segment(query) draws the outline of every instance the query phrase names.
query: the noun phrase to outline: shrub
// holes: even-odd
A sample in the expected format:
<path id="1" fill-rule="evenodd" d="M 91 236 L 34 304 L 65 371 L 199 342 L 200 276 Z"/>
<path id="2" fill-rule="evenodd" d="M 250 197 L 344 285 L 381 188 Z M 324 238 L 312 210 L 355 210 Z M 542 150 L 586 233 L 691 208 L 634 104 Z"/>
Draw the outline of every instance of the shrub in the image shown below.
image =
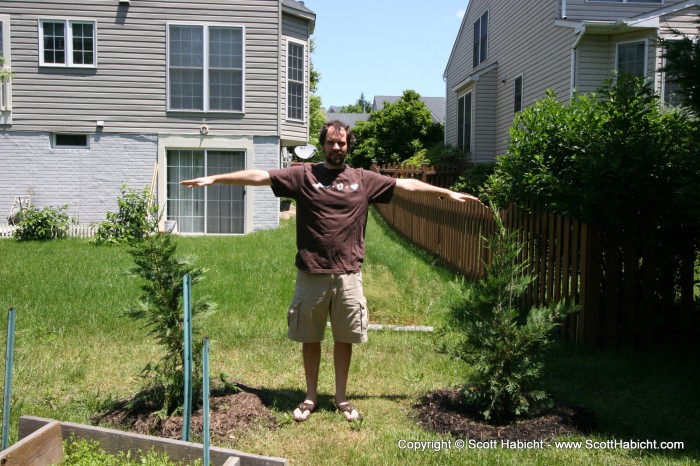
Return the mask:
<path id="1" fill-rule="evenodd" d="M 148 233 L 151 226 L 148 218 L 155 216 L 155 212 L 150 206 L 149 186 L 140 191 L 131 190 L 124 184 L 121 189 L 121 196 L 118 200 L 118 212 L 107 212 L 105 221 L 99 224 L 96 234 L 91 241 L 95 243 L 114 243 L 129 242 L 142 239 Z"/>
<path id="2" fill-rule="evenodd" d="M 13 236 L 17 241 L 38 240 L 45 240 L 63 238 L 67 235 L 67 231 L 70 221 L 69 216 L 63 212 L 67 209 L 67 205 L 56 208 L 47 206 L 41 209 L 33 207 L 22 210 L 19 216 L 18 228 L 13 232 Z"/>
<path id="3" fill-rule="evenodd" d="M 487 194 L 486 185 L 489 178 L 495 171 L 495 163 L 479 163 L 471 166 L 462 172 L 457 181 L 450 189 L 457 192 L 465 192 L 476 196 L 482 199 Z"/>
<path id="4" fill-rule="evenodd" d="M 471 365 L 472 371 L 463 392 L 467 402 L 481 413 L 485 419 L 495 423 L 502 423 L 551 405 L 545 393 L 539 387 L 543 364 L 543 352 L 550 345 L 552 331 L 567 313 L 573 312 L 575 308 L 562 303 L 556 305 L 519 311 L 516 306 L 517 300 L 533 280 L 533 276 L 527 273 L 528 265 L 524 262 L 518 262 L 523 246 L 517 239 L 517 232 L 508 232 L 501 221 L 499 213 L 494 209 L 497 228 L 495 234 L 486 240 L 491 256 L 490 262 L 484 264 L 486 277 L 468 288 L 466 298 L 462 304 L 453 310 L 451 318 L 451 330 L 457 330 L 457 341 L 452 347 L 454 354 Z"/>
<path id="5" fill-rule="evenodd" d="M 689 113 L 679 110 L 662 111 L 650 84 L 641 79 L 622 75 L 614 82 L 609 82 L 595 94 L 575 95 L 569 105 L 561 104 L 551 92 L 542 100 L 518 114 L 511 129 L 507 154 L 498 158 L 495 174 L 488 181 L 498 204 L 534 202 L 553 212 L 575 217 L 589 223 L 599 222 L 617 224 L 642 216 L 655 219 L 659 226 L 700 223 L 700 201 L 694 192 L 700 181 L 700 125 Z"/>
<path id="6" fill-rule="evenodd" d="M 202 279 L 205 269 L 192 265 L 190 261 L 176 257 L 177 250 L 171 235 L 167 233 L 155 232 L 134 244 L 130 251 L 136 265 L 131 272 L 145 280 L 142 287 L 143 293 L 137 305 L 126 312 L 126 316 L 142 323 L 163 349 L 164 353 L 159 362 L 153 364 L 149 363 L 141 372 L 147 383 L 131 405 L 135 409 L 143 402 L 158 403 L 163 415 L 169 415 L 181 408 L 184 397 L 184 357 L 183 286 L 182 280 L 186 273 L 190 275 L 193 288 Z M 192 302 L 192 354 L 193 360 L 192 397 L 193 403 L 201 399 L 201 338 L 196 338 L 199 334 L 199 320 L 209 311 L 213 310 L 213 304 L 204 297 Z"/>

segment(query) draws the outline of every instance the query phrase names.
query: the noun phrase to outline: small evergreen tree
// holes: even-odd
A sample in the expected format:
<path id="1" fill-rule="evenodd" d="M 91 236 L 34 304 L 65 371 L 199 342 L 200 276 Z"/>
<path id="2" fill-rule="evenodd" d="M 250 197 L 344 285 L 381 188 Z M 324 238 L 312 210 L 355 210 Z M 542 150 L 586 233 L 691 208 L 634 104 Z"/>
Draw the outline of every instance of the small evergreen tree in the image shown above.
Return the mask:
<path id="1" fill-rule="evenodd" d="M 535 277 L 527 273 L 527 263 L 519 260 L 523 246 L 517 239 L 517 232 L 508 232 L 503 224 L 498 211 L 494 208 L 497 229 L 495 234 L 486 240 L 491 256 L 490 262 L 484 264 L 486 276 L 468 289 L 465 302 L 453 311 L 451 325 L 459 332 L 458 341 L 454 348 L 455 355 L 470 364 L 472 370 L 463 392 L 468 403 L 479 411 L 485 419 L 495 423 L 502 423 L 551 405 L 544 391 L 538 388 L 543 366 L 543 352 L 551 342 L 551 333 L 567 313 L 572 312 L 576 309 L 563 303 L 520 311 L 515 304 Z"/>
<path id="2" fill-rule="evenodd" d="M 142 377 L 147 381 L 143 389 L 135 399 L 132 408 L 143 402 L 157 403 L 163 415 L 170 415 L 181 408 L 184 398 L 184 339 L 183 306 L 183 276 L 190 274 L 192 287 L 202 279 L 205 269 L 193 266 L 190 261 L 176 257 L 177 249 L 172 237 L 169 233 L 157 232 L 155 219 L 152 223 L 152 234 L 148 235 L 141 241 L 135 243 L 130 251 L 136 265 L 131 271 L 144 280 L 142 287 L 143 293 L 136 306 L 126 312 L 125 315 L 141 323 L 157 341 L 164 351 L 163 355 L 158 363 L 146 365 L 142 372 Z M 192 401 L 201 400 L 201 338 L 196 338 L 199 332 L 197 323 L 206 312 L 213 310 L 213 304 L 206 299 L 201 298 L 192 303 L 193 376 L 192 385 Z"/>
<path id="3" fill-rule="evenodd" d="M 340 109 L 340 113 L 371 113 L 372 109 L 372 104 L 366 100 L 364 93 L 362 93 L 359 99 L 353 104 L 348 105 L 344 106 Z"/>

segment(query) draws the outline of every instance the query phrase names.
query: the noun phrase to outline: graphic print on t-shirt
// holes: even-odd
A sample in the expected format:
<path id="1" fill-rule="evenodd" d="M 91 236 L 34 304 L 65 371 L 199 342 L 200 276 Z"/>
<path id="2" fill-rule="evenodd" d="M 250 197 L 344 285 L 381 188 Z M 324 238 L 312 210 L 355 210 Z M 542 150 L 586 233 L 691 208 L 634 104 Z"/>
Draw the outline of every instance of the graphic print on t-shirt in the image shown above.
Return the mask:
<path id="1" fill-rule="evenodd" d="M 318 190 L 319 189 L 334 189 L 338 191 L 343 191 L 345 188 L 345 184 L 341 182 L 341 183 L 324 186 L 322 183 L 319 182 L 311 185 Z M 352 191 L 356 191 L 358 189 L 359 185 L 360 184 L 354 183 L 353 183 L 349 186 Z"/>

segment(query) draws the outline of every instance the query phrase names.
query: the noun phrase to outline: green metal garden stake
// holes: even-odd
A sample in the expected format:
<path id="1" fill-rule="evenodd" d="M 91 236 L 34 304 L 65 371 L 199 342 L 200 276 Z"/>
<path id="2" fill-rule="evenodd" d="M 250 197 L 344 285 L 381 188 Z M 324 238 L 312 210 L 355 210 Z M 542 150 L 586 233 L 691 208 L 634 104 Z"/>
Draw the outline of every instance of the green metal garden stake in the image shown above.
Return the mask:
<path id="1" fill-rule="evenodd" d="M 191 277 L 187 273 L 183 278 L 183 306 L 184 346 L 184 400 L 183 423 L 183 431 L 182 438 L 185 442 L 190 440 L 192 403 L 192 334 L 191 317 L 192 313 L 191 298 Z"/>
<path id="2" fill-rule="evenodd" d="M 203 466 L 209 466 L 210 462 L 210 454 L 209 450 L 210 444 L 209 394 L 209 341 L 208 337 L 204 337 L 203 341 L 202 358 L 202 365 L 203 379 L 202 383 L 203 395 L 203 405 L 202 409 L 203 415 Z"/>
<path id="3" fill-rule="evenodd" d="M 12 386 L 13 359 L 15 330 L 15 308 L 10 308 L 8 316 L 7 343 L 6 352 L 4 391 L 3 413 L 2 426 L 2 451 L 8 447 L 9 429 L 11 404 Z"/>

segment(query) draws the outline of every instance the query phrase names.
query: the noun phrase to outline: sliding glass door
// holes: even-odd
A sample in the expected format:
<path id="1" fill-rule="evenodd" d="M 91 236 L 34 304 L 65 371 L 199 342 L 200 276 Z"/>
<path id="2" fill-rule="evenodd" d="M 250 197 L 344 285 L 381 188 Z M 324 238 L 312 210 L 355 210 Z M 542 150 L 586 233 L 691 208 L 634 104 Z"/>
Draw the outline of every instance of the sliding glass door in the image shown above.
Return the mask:
<path id="1" fill-rule="evenodd" d="M 167 219 L 177 222 L 178 231 L 182 233 L 237 234 L 244 233 L 244 188 L 240 186 L 221 185 L 217 184 L 206 188 L 188 188 L 178 183 L 182 180 L 245 169 L 245 151 L 197 150 L 167 150 Z"/>

